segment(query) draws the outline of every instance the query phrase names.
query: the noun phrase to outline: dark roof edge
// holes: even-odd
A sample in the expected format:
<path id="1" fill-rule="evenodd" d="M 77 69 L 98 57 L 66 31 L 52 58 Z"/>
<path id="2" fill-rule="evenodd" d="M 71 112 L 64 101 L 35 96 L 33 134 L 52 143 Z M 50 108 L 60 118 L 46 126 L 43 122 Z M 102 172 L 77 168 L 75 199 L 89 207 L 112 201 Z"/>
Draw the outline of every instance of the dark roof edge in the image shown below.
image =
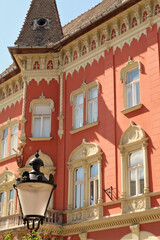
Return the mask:
<path id="1" fill-rule="evenodd" d="M 46 46 L 38 48 L 33 47 L 27 47 L 23 48 L 12 46 L 14 47 L 8 47 L 10 53 L 16 64 L 16 59 L 14 58 L 14 54 L 23 54 L 42 53 L 55 52 L 60 50 L 61 48 L 82 35 L 100 25 L 105 21 L 109 20 L 110 19 L 116 15 L 138 3 L 139 2 L 143 1 L 141 0 L 126 0 L 126 1 L 116 6 L 108 12 L 107 12 L 88 24 L 78 30 L 72 34 L 66 36 L 62 39 L 56 43 L 54 45 L 52 48 Z M 6 81 L 8 79 L 7 74 L 4 78 L 6 77 Z M 19 71 L 21 70 L 18 67 Z"/>

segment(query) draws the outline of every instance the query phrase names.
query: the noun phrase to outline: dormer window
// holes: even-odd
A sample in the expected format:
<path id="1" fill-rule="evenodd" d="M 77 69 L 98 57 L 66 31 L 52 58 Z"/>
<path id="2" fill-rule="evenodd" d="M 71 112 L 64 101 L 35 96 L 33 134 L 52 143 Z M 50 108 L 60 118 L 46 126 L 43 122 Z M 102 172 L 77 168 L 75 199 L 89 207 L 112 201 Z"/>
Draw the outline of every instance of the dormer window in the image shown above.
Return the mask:
<path id="1" fill-rule="evenodd" d="M 46 18 L 41 18 L 33 20 L 32 26 L 33 30 L 35 30 L 40 28 L 49 29 L 49 24 L 50 20 Z"/>

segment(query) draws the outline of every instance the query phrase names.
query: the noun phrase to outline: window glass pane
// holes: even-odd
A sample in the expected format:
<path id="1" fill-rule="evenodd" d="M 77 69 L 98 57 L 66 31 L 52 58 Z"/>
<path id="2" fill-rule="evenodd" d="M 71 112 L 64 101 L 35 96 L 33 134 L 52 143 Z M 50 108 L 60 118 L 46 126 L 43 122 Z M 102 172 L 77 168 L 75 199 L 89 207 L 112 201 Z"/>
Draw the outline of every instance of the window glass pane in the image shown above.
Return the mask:
<path id="1" fill-rule="evenodd" d="M 139 168 L 138 170 L 138 174 L 140 183 L 138 184 L 140 184 L 139 189 L 140 187 L 139 191 L 141 191 L 138 193 L 143 193 L 144 191 L 144 169 L 143 168 Z"/>
<path id="2" fill-rule="evenodd" d="M 137 81 L 135 85 L 136 87 L 136 92 L 135 90 L 136 94 L 136 98 L 135 96 L 136 102 L 136 104 L 139 104 L 140 102 L 140 83 L 138 82 Z"/>
<path id="3" fill-rule="evenodd" d="M 9 200 L 13 200 L 14 198 L 14 189 L 11 189 L 10 191 Z"/>
<path id="4" fill-rule="evenodd" d="M 41 118 L 34 118 L 34 137 L 40 137 L 41 135 Z"/>
<path id="5" fill-rule="evenodd" d="M 49 137 L 50 135 L 50 118 L 48 117 L 43 117 L 43 131 L 42 136 L 45 137 Z"/>
<path id="6" fill-rule="evenodd" d="M 80 200 L 81 202 L 80 205 L 81 203 L 80 207 L 84 206 L 83 205 L 83 190 L 84 192 L 83 188 L 83 184 L 79 185 L 81 186 L 81 191 L 80 195 L 81 193 L 81 197 Z"/>
<path id="7" fill-rule="evenodd" d="M 89 91 L 89 100 L 93 99 L 98 97 L 98 94 L 97 87 L 93 88 Z"/>
<path id="8" fill-rule="evenodd" d="M 131 82 L 136 80 L 139 79 L 139 72 L 138 68 L 136 68 L 132 70 L 128 72 L 127 71 L 126 79 L 127 77 L 126 82 L 127 83 L 131 83 Z"/>
<path id="9" fill-rule="evenodd" d="M 132 85 L 128 85 L 127 87 L 126 85 L 127 97 L 127 106 L 128 108 L 133 106 L 133 100 L 132 89 Z"/>
<path id="10" fill-rule="evenodd" d="M 18 124 L 15 124 L 12 129 L 12 134 L 16 134 L 18 131 Z"/>
<path id="11" fill-rule="evenodd" d="M 91 165 L 90 170 L 90 177 L 94 177 L 98 176 L 98 164 L 93 164 L 95 165 Z"/>
<path id="12" fill-rule="evenodd" d="M 75 105 L 77 106 L 81 104 L 83 104 L 83 93 L 78 95 L 77 94 L 75 101 Z"/>
<path id="13" fill-rule="evenodd" d="M 93 205 L 94 203 L 94 183 L 92 180 L 90 183 L 90 205 Z"/>
<path id="14" fill-rule="evenodd" d="M 34 108 L 34 114 L 39 115 L 46 115 L 50 114 L 50 105 L 35 105 Z"/>
<path id="15" fill-rule="evenodd" d="M 142 150 L 138 150 L 140 151 L 133 152 L 130 154 L 129 161 L 129 167 L 133 167 L 136 166 L 144 164 L 143 163 L 143 151 Z"/>
<path id="16" fill-rule="evenodd" d="M 132 196 L 136 195 L 136 170 L 132 170 L 131 172 L 130 170 L 130 196 Z"/>
<path id="17" fill-rule="evenodd" d="M 83 168 L 80 168 L 76 170 L 76 181 L 82 181 L 84 177 L 84 173 Z"/>
<path id="18" fill-rule="evenodd" d="M 0 195 L 0 203 L 4 202 L 4 192 L 1 192 Z"/>
<path id="19" fill-rule="evenodd" d="M 8 128 L 6 128 L 3 132 L 3 139 L 7 138 L 8 136 Z"/>
<path id="20" fill-rule="evenodd" d="M 83 125 L 83 104 L 80 108 L 80 127 L 84 126 Z"/>
<path id="21" fill-rule="evenodd" d="M 75 188 L 75 208 L 79 208 L 79 189 L 80 185 L 76 185 Z"/>

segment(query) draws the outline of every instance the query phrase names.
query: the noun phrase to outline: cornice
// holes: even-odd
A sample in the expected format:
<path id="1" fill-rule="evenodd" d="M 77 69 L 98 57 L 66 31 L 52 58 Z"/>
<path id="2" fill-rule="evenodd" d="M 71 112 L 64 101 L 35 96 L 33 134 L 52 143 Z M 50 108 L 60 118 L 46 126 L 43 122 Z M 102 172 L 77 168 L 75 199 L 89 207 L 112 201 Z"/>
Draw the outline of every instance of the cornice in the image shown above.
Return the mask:
<path id="1" fill-rule="evenodd" d="M 58 83 L 59 78 L 59 74 L 57 70 L 27 70 L 29 71 L 25 70 L 27 71 L 22 71 L 22 73 L 23 77 L 26 81 L 28 85 L 30 81 L 34 79 L 37 83 L 39 86 L 39 84 L 42 79 L 46 81 L 49 85 L 49 82 L 53 79 L 55 79 Z"/>

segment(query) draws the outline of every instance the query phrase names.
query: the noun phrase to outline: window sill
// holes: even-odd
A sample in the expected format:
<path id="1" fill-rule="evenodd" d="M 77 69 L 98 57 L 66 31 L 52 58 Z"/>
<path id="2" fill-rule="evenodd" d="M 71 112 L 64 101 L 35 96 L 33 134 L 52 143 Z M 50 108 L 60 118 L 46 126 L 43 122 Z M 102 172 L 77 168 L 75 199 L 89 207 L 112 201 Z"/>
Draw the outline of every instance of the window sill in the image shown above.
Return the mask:
<path id="1" fill-rule="evenodd" d="M 71 134 L 75 134 L 76 133 L 87 129 L 98 125 L 100 123 L 98 121 L 85 125 L 82 127 L 75 129 L 71 130 L 70 132 Z"/>
<path id="2" fill-rule="evenodd" d="M 136 105 L 132 107 L 122 110 L 121 113 L 125 114 L 124 115 L 131 112 L 139 109 L 142 108 L 143 105 L 141 104 L 137 104 L 139 105 Z"/>
<path id="3" fill-rule="evenodd" d="M 13 158 L 16 157 L 17 154 L 13 154 L 8 156 L 4 158 L 2 158 L 1 157 L 0 162 L 3 162 Z"/>
<path id="4" fill-rule="evenodd" d="M 29 138 L 31 141 L 49 141 L 53 138 L 51 137 L 33 137 Z"/>

